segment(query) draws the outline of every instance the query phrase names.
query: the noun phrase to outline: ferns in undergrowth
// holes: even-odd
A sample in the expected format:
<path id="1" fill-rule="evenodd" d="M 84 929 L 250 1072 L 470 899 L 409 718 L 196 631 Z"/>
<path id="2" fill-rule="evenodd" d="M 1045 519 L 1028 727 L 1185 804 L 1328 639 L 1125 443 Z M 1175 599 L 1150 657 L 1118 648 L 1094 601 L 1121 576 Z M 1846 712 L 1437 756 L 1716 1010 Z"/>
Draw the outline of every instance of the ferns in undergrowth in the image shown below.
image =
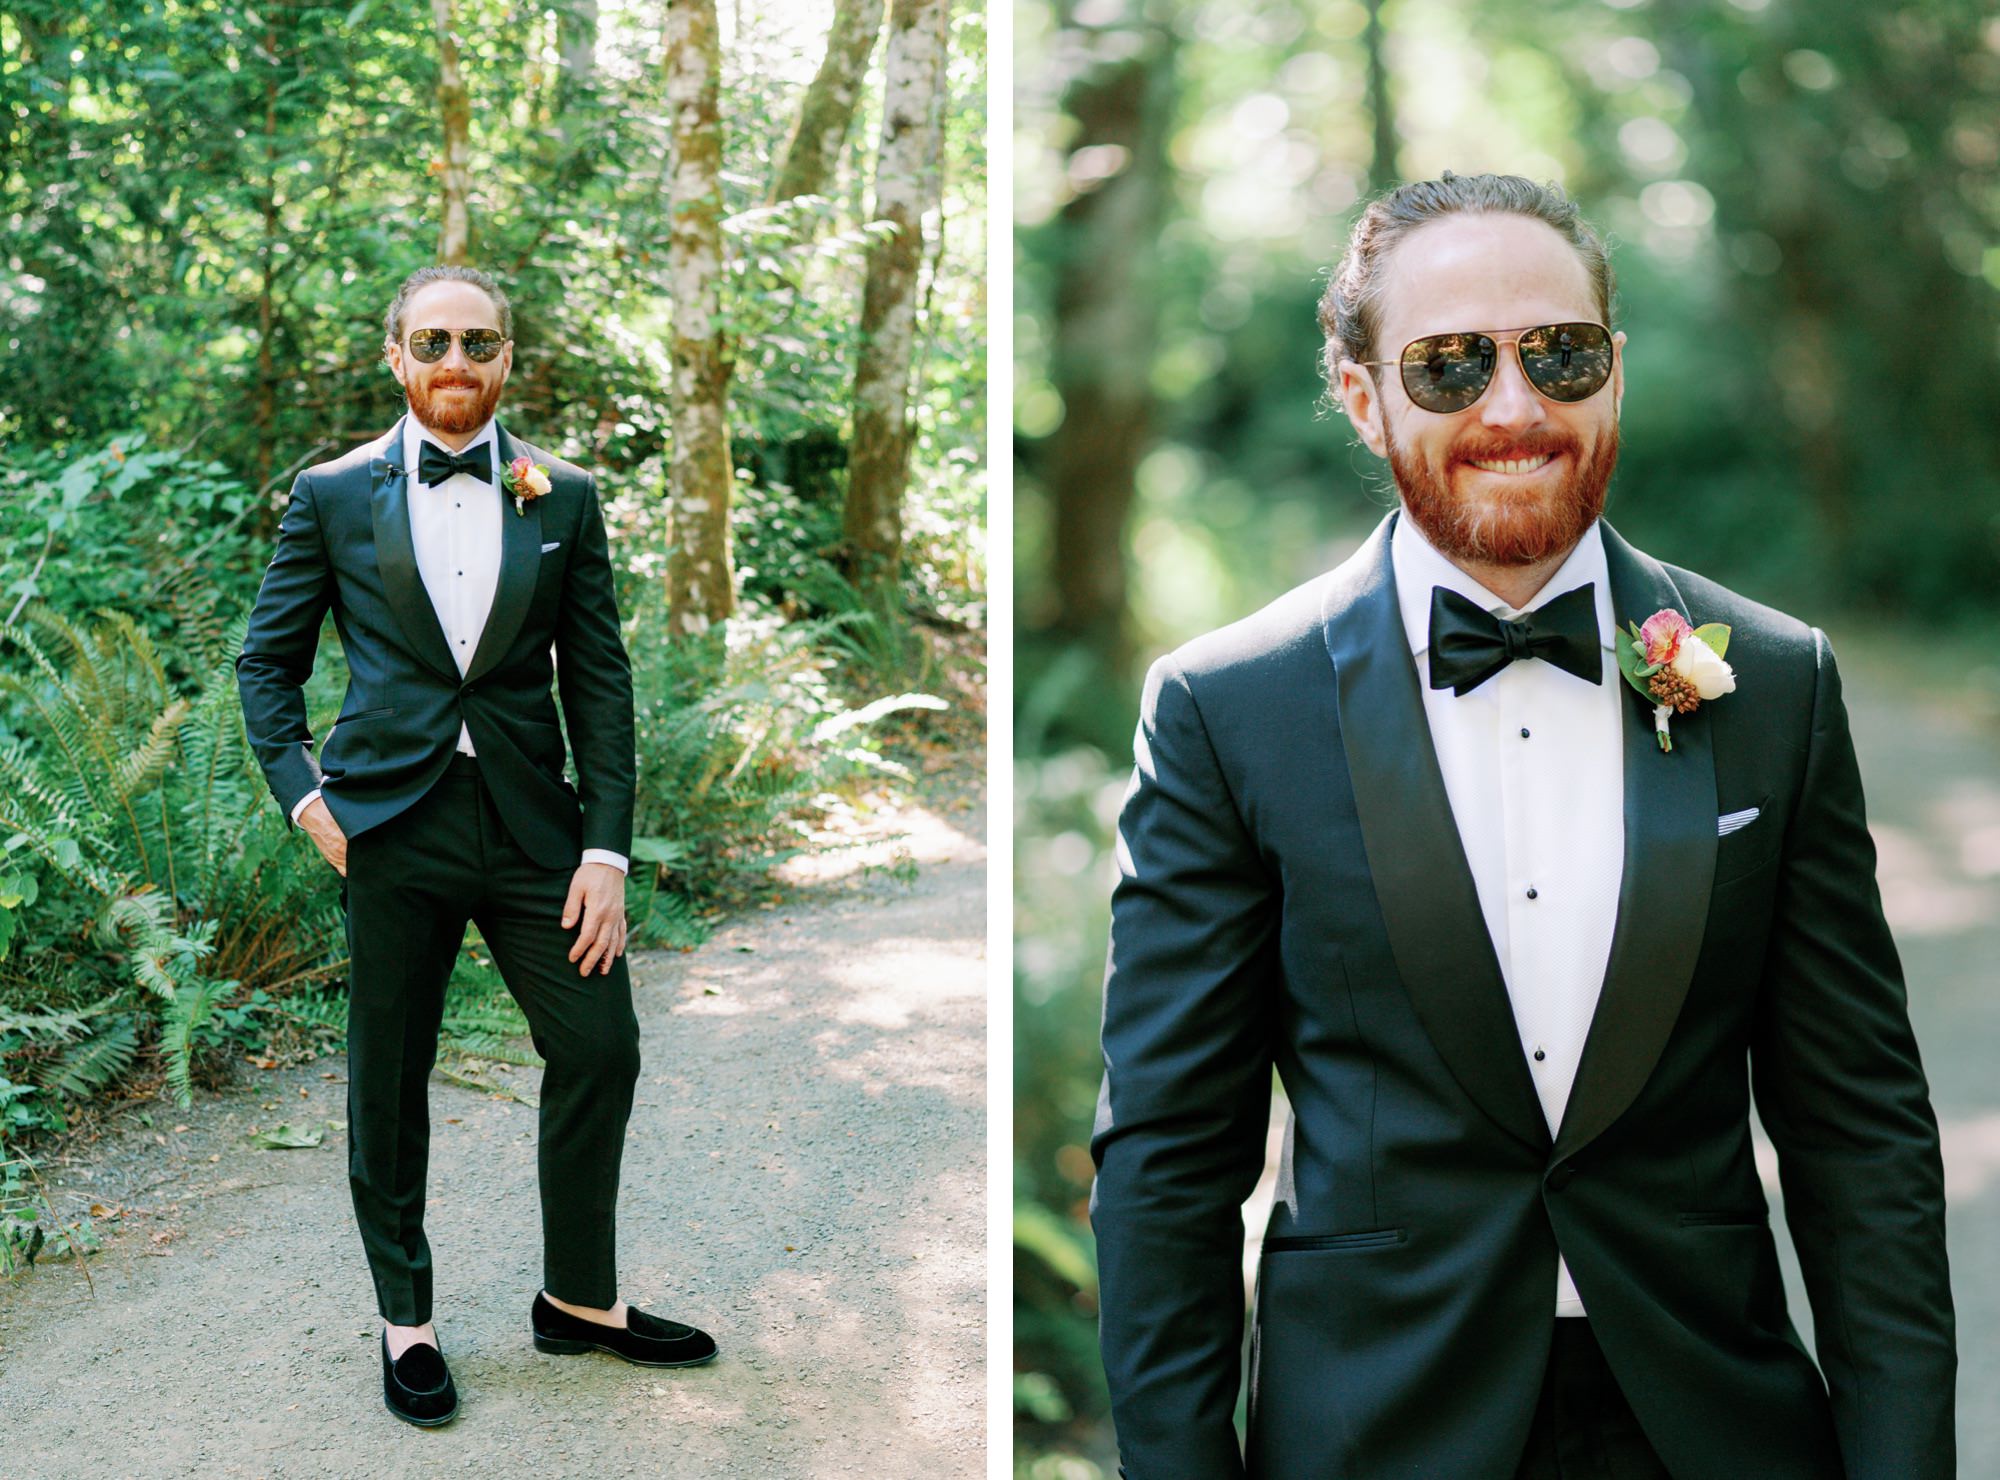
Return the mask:
<path id="1" fill-rule="evenodd" d="M 639 770 L 634 859 L 651 862 L 682 897 L 711 898 L 802 850 L 805 819 L 836 780 L 864 769 L 899 769 L 854 742 L 854 732 L 890 712 L 913 707 L 943 707 L 940 700 L 921 694 L 891 695 L 855 711 L 845 707 L 834 683 L 836 638 L 854 622 L 853 614 L 787 623 L 752 609 L 731 620 L 725 648 L 708 642 L 638 637 L 631 643 L 637 720 Z M 644 910 L 658 935 L 673 940 L 693 924 L 688 909 L 662 902 Z M 650 621 L 642 604 L 637 631 L 665 636 L 666 622 Z"/>
<path id="2" fill-rule="evenodd" d="M 0 1008 L 34 984 L 26 963 L 55 954 L 80 980 L 122 983 L 125 1018 L 107 1018 L 34 1083 L 56 1097 L 100 1087 L 134 1063 L 142 1025 L 153 1024 L 170 1086 L 182 1106 L 191 1102 L 194 1055 L 203 1024 L 239 990 L 310 983 L 338 971 L 339 915 L 326 884 L 287 842 L 244 737 L 231 656 L 241 645 L 245 618 L 223 626 L 207 613 L 185 633 L 196 668 L 182 693 L 148 634 L 126 613 L 101 609 L 88 629 L 45 607 L 30 606 L 19 623 L 0 625 L 0 694 L 24 735 L 0 746 L 0 867 L 37 870 L 41 886 L 18 931 L 31 950 L 0 962 Z M 9 1070 L 6 1040 L 0 1040 L 0 1075 Z"/>

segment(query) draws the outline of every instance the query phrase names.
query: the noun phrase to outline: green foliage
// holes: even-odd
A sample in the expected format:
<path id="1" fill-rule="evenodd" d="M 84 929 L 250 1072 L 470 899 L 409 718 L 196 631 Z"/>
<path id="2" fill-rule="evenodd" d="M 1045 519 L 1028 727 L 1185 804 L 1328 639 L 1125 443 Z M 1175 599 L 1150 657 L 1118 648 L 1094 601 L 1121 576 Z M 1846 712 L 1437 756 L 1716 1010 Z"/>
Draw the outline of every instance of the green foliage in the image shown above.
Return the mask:
<path id="1" fill-rule="evenodd" d="M 175 623 L 215 624 L 234 593 L 257 578 L 269 548 L 250 524 L 257 505 L 249 490 L 219 463 L 176 450 L 147 450 L 145 433 L 126 431 L 67 456 L 17 445 L 0 449 L 0 614 L 12 621 L 30 599 L 70 614 L 110 607 L 128 614 L 158 644 L 175 637 Z"/>
<path id="2" fill-rule="evenodd" d="M 230 659 L 218 655 L 241 647 L 241 622 L 217 633 L 194 621 L 183 631 L 189 659 L 206 668 L 193 695 L 178 695 L 154 642 L 129 615 L 106 609 L 89 631 L 36 603 L 19 624 L 0 626 L 0 691 L 24 720 L 24 733 L 0 747 L 0 833 L 23 886 L 9 893 L 41 959 L 61 958 L 72 995 L 88 982 L 126 1013 L 118 1035 L 65 1062 L 70 1073 L 38 1079 L 45 1111 L 65 1094 L 86 1095 L 132 1065 L 141 1025 L 154 1027 L 169 1086 L 181 1104 L 190 1104 L 197 1051 L 240 1035 L 269 994 L 231 1005 L 246 978 L 275 985 L 329 974 L 337 935 L 322 880 L 299 871 L 297 850 L 277 853 L 281 830 L 243 738 Z M 27 963 L 0 962 L 0 1009 L 18 994 L 33 1003 L 47 978 Z M 13 1062 L 0 1039 L 0 1068 Z"/>
<path id="3" fill-rule="evenodd" d="M 61 1258 L 96 1252 L 102 1244 L 88 1215 L 75 1222 L 65 1222 L 56 1214 L 38 1178 L 33 1160 L 25 1157 L 0 1158 L 0 1275 L 11 1277 L 43 1258 Z M 6 1101 L 6 1082 L 0 1078 L 0 1106 Z"/>
<path id="4" fill-rule="evenodd" d="M 692 900 L 728 899 L 802 847 L 801 837 L 819 795 L 841 780 L 863 771 L 893 769 L 893 763 L 860 743 L 857 732 L 892 711 L 941 703 L 927 695 L 905 694 L 853 709 L 841 698 L 828 645 L 843 619 L 785 623 L 773 613 L 747 610 L 729 625 L 725 649 L 670 638 L 658 587 L 641 594 L 628 647 L 632 653 L 639 769 L 635 864 L 650 863 L 661 886 Z M 671 905 L 664 915 L 650 901 L 644 917 L 650 930 L 670 940 L 691 921 Z"/>

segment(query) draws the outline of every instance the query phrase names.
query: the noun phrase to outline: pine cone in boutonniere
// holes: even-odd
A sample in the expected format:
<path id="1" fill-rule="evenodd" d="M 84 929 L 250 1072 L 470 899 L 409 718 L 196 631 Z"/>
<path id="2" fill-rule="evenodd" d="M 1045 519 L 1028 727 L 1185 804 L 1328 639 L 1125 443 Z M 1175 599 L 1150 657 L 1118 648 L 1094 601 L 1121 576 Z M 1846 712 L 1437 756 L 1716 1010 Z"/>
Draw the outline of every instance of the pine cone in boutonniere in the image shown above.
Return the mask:
<path id="1" fill-rule="evenodd" d="M 1696 629 L 1681 613 L 1662 608 L 1643 624 L 1628 622 L 1629 631 L 1616 632 L 1618 667 L 1634 689 L 1653 704 L 1657 739 L 1662 751 L 1672 751 L 1668 722 L 1671 715 L 1693 713 L 1700 703 L 1734 691 L 1735 673 L 1723 659 L 1732 629 L 1726 624 L 1710 623 Z"/>
<path id="2" fill-rule="evenodd" d="M 547 494 L 551 487 L 547 465 L 533 464 L 525 455 L 511 460 L 505 475 L 506 488 L 513 496 L 517 515 L 524 514 L 526 502 Z"/>

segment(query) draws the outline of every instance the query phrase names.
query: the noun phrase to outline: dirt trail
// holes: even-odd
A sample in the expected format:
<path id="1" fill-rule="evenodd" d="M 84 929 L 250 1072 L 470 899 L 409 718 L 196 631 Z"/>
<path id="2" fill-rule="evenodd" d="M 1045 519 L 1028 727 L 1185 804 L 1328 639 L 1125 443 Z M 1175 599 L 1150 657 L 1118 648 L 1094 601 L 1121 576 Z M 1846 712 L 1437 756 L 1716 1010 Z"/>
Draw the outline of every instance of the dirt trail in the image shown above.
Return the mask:
<path id="1" fill-rule="evenodd" d="M 530 1346 L 526 1313 L 541 1272 L 533 1108 L 434 1077 L 427 1228 L 434 1248 L 436 1326 L 462 1395 L 458 1420 L 433 1432 L 398 1423 L 383 1407 L 372 1293 L 348 1197 L 344 1131 L 311 1150 L 255 1151 L 243 1140 L 250 1126 L 322 1124 L 345 1116 L 345 1057 L 258 1075 L 181 1113 L 163 1099 L 150 1106 L 158 1134 L 134 1123 L 51 1177 L 60 1207 L 123 1206 L 88 1268 L 46 1264 L 0 1292 L 0 1409 L 6 1413 L 3 1469 L 9 1476 L 393 1476 L 453 1472 L 486 1476 L 931 1477 L 984 1475 L 985 863 L 983 805 L 939 801 L 885 819 L 908 836 L 796 862 L 788 901 L 735 919 L 695 953 L 638 952 L 632 962 L 643 1055 L 619 1204 L 620 1292 L 633 1304 L 711 1330 L 723 1350 L 716 1364 L 683 1372 L 636 1368 L 607 1355 L 545 1357 Z M 532 1097 L 539 1071 L 519 1070 L 512 1082 Z"/>
<path id="2" fill-rule="evenodd" d="M 1960 1361 L 1957 1395 L 1960 1475 L 2000 1476 L 2000 1073 L 2000 783 L 2000 670 L 1988 665 L 1983 674 L 1926 670 L 1909 658 L 1922 642 L 1833 631 L 1878 857 L 1878 877 L 1908 986 L 1912 1019 L 1942 1134 L 1947 1186 L 1947 1227 Z M 1811 1317 L 1786 1239 L 1780 1239 L 1791 1307 L 1804 1336 Z M 1765 1150 L 1766 1183 L 1776 1206 L 1775 1157 Z"/>

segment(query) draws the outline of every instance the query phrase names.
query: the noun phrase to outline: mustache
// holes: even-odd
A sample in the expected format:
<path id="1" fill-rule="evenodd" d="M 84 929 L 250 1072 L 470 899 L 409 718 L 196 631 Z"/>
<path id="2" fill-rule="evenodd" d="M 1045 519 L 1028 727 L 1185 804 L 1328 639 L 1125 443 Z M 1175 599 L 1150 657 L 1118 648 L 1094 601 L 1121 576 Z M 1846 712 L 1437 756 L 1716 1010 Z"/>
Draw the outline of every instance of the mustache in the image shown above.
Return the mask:
<path id="1" fill-rule="evenodd" d="M 1545 431 L 1525 433 L 1503 442 L 1485 443 L 1467 442 L 1454 449 L 1452 455 L 1457 461 L 1506 461 L 1576 451 L 1577 439 L 1561 431 L 1550 429 Z"/>

